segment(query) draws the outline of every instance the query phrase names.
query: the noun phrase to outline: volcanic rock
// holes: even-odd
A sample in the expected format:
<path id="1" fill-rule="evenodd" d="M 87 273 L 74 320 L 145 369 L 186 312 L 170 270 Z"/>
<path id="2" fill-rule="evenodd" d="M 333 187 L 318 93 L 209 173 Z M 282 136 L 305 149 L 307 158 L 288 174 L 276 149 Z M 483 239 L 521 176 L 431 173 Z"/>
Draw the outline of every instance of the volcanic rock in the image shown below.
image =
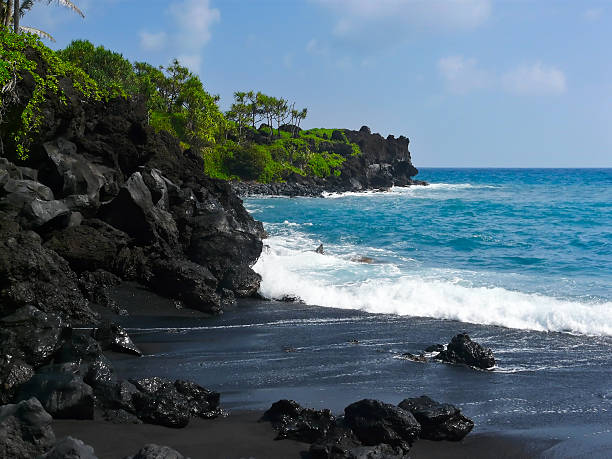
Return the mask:
<path id="1" fill-rule="evenodd" d="M 459 409 L 452 405 L 439 403 L 426 396 L 422 396 L 417 398 L 411 398 L 403 400 L 399 405 L 399 407 L 412 413 L 421 426 L 420 438 L 437 441 L 443 440 L 454 441 L 460 441 L 471 431 L 474 425 L 474 422 L 462 415 Z"/>
<path id="2" fill-rule="evenodd" d="M 376 400 L 364 399 L 345 407 L 345 422 L 353 431 L 361 443 L 365 445 L 373 445 L 386 444 L 407 451 L 420 434 L 421 426 L 411 413 L 396 406 L 384 403 Z"/>
<path id="3" fill-rule="evenodd" d="M 92 335 L 101 345 L 103 350 L 111 350 L 115 352 L 124 353 L 140 356 L 143 354 L 132 341 L 127 332 L 120 325 L 112 323 L 107 323 L 93 330 Z"/>
<path id="4" fill-rule="evenodd" d="M 287 438 L 308 443 L 312 443 L 325 437 L 334 422 L 334 419 L 329 410 L 316 410 L 301 407 L 298 403 L 292 400 L 280 400 L 272 405 L 264 414 L 261 420 L 271 422 L 273 426 L 278 432 L 277 439 L 283 439 Z"/>
<path id="5" fill-rule="evenodd" d="M 124 459 L 184 459 L 184 456 L 177 451 L 167 446 L 161 446 L 154 444 L 147 444 L 133 456 L 128 457 Z"/>
<path id="6" fill-rule="evenodd" d="M 87 445 L 81 440 L 68 436 L 58 441 L 50 451 L 40 457 L 40 459 L 97 459 L 93 447 Z"/>
<path id="7" fill-rule="evenodd" d="M 46 412 L 37 399 L 33 398 L 14 404 L 0 406 L 0 457 L 15 459 L 30 459 L 37 456 L 50 448 L 55 441 L 55 436 L 51 426 L 52 418 L 50 414 Z"/>
<path id="8" fill-rule="evenodd" d="M 442 351 L 433 358 L 449 363 L 463 364 L 480 369 L 489 369 L 495 366 L 495 360 L 492 351 L 483 347 L 479 344 L 471 340 L 467 334 L 459 334 L 454 337 L 448 345 L 447 349 Z"/>

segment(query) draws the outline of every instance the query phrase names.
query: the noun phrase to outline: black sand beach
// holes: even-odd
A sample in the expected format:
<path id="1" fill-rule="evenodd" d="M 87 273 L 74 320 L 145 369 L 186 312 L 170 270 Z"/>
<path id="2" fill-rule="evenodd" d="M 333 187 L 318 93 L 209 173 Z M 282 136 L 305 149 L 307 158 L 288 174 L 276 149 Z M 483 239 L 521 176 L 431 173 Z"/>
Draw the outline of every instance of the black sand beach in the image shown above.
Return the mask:
<path id="1" fill-rule="evenodd" d="M 53 428 L 58 436 L 71 435 L 81 439 L 92 446 L 100 459 L 114 459 L 133 454 L 143 445 L 150 442 L 167 445 L 194 459 L 239 459 L 243 458 L 276 459 L 307 457 L 308 444 L 290 440 L 274 441 L 276 433 L 268 423 L 257 422 L 263 412 L 243 412 L 237 411 L 224 418 L 213 420 L 195 420 L 183 429 L 173 429 L 145 424 L 128 426 L 113 424 L 101 421 L 54 421 Z M 518 458 L 537 457 L 547 449 L 558 442 L 551 440 L 531 440 L 498 434 L 477 434 L 466 437 L 462 442 L 435 442 L 424 440 L 417 441 L 409 453 L 411 458 L 441 459 L 446 458 L 468 459 L 473 458 Z"/>

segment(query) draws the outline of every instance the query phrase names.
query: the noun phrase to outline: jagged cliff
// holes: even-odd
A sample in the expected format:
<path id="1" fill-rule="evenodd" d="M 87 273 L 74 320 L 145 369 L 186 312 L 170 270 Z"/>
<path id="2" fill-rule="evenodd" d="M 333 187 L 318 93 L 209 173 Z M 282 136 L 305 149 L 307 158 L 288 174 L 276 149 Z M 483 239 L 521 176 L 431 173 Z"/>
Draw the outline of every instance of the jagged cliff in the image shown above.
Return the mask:
<path id="1" fill-rule="evenodd" d="M 205 177 L 200 156 L 181 149 L 177 141 L 167 133 L 157 133 L 147 125 L 145 109 L 137 103 L 122 99 L 99 102 L 84 102 L 73 89 L 70 81 L 62 80 L 60 84 L 66 97 L 51 97 L 42 107 L 42 124 L 31 146 L 28 160 L 20 160 L 11 141 L 11 124 L 31 97 L 37 84 L 27 73 L 20 79 L 17 89 L 18 98 L 7 108 L 0 132 L 4 149 L 0 158 L 0 316 L 7 315 L 25 305 L 33 305 L 42 311 L 56 313 L 70 321 L 93 321 L 95 317 L 87 302 L 110 303 L 104 289 L 123 280 L 135 280 L 162 294 L 181 301 L 186 306 L 208 312 L 218 312 L 236 296 L 249 296 L 257 291 L 260 279 L 250 268 L 261 252 L 263 227 L 248 214 L 228 183 Z M 44 63 L 39 62 L 39 72 L 45 72 Z"/>
<path id="2" fill-rule="evenodd" d="M 363 126 L 359 131 L 347 130 L 342 130 L 349 142 L 357 144 L 361 150 L 361 154 L 355 156 L 349 144 L 341 143 L 328 143 L 330 153 L 336 153 L 345 158 L 339 176 L 332 175 L 326 178 L 314 177 L 307 177 L 296 174 L 290 175 L 284 183 L 265 184 L 253 182 L 233 182 L 234 188 L 239 195 L 262 194 L 297 196 L 319 196 L 323 192 L 335 192 L 358 191 L 373 189 L 387 189 L 393 186 L 424 185 L 426 183 L 412 178 L 419 173 L 417 169 L 413 166 L 409 149 L 409 139 L 403 136 L 396 138 L 390 134 L 386 139 L 377 133 L 373 134 L 367 126 Z"/>

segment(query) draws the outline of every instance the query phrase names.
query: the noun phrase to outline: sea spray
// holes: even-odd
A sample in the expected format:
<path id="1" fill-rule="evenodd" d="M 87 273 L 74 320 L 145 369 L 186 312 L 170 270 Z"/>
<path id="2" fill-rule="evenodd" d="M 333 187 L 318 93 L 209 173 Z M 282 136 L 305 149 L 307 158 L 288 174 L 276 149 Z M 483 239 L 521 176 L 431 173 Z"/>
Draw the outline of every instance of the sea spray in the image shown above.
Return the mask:
<path id="1" fill-rule="evenodd" d="M 418 273 L 406 273 L 393 264 L 367 265 L 336 256 L 318 254 L 311 250 L 295 250 L 282 245 L 282 238 L 271 238 L 266 249 L 254 268 L 262 277 L 260 293 L 267 298 L 280 299 L 288 296 L 297 297 L 308 304 L 348 309 L 358 309 L 373 313 L 382 313 L 455 320 L 472 323 L 522 329 L 612 336 L 612 302 L 586 303 L 563 300 L 538 294 L 529 294 L 497 287 L 483 287 L 462 285 L 461 273 L 457 272 L 452 280 L 426 278 Z"/>

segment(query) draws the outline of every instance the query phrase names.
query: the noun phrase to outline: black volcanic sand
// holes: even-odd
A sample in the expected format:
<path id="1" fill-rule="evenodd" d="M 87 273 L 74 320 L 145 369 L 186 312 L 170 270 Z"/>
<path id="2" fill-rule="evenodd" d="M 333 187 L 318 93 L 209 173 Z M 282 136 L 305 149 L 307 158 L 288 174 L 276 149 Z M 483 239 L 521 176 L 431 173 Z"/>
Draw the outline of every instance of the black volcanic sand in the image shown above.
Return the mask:
<path id="1" fill-rule="evenodd" d="M 117 318 L 145 354 L 142 358 L 110 355 L 120 377 L 157 376 L 192 380 L 221 394 L 221 405 L 231 413 L 227 418 L 208 421 L 194 419 L 187 428 L 177 430 L 148 425 L 118 426 L 96 421 L 55 421 L 57 435 L 71 434 L 93 445 L 101 458 L 133 454 L 146 443 L 168 444 L 189 457 L 297 457 L 310 446 L 290 441 L 273 441 L 275 434 L 269 425 L 256 422 L 265 409 L 280 398 L 294 399 L 307 408 L 330 408 L 334 414 L 341 414 L 346 405 L 366 397 L 396 404 L 404 398 L 425 394 L 441 402 L 453 403 L 475 422 L 475 430 L 460 443 L 417 441 L 410 457 L 606 457 L 612 446 L 612 371 L 612 338 L 588 337 L 556 333 L 542 333 L 432 319 L 367 314 L 361 311 L 314 307 L 302 304 L 244 300 L 219 316 L 211 317 L 196 311 L 175 308 L 174 304 L 132 284 L 124 284 L 115 293 L 115 300 L 132 315 Z M 473 339 L 494 350 L 499 368 L 490 372 L 433 362 L 423 364 L 397 358 L 404 352 L 417 353 L 432 343 L 445 343 L 458 332 L 467 332 Z"/>
<path id="2" fill-rule="evenodd" d="M 101 459 L 117 459 L 133 454 L 147 443 L 166 445 L 193 459 L 205 459 L 262 458 L 275 459 L 308 457 L 309 444 L 288 440 L 274 441 L 275 433 L 268 422 L 258 422 L 262 412 L 235 412 L 224 418 L 212 420 L 194 420 L 184 429 L 174 429 L 150 425 L 118 425 L 100 421 L 54 421 L 53 427 L 58 438 L 68 435 L 75 437 L 94 447 L 97 456 Z M 467 437 L 461 443 L 417 441 L 409 453 L 411 458 L 510 458 L 535 457 L 554 444 L 554 441 L 527 441 L 521 438 L 488 434 L 475 434 Z"/>

